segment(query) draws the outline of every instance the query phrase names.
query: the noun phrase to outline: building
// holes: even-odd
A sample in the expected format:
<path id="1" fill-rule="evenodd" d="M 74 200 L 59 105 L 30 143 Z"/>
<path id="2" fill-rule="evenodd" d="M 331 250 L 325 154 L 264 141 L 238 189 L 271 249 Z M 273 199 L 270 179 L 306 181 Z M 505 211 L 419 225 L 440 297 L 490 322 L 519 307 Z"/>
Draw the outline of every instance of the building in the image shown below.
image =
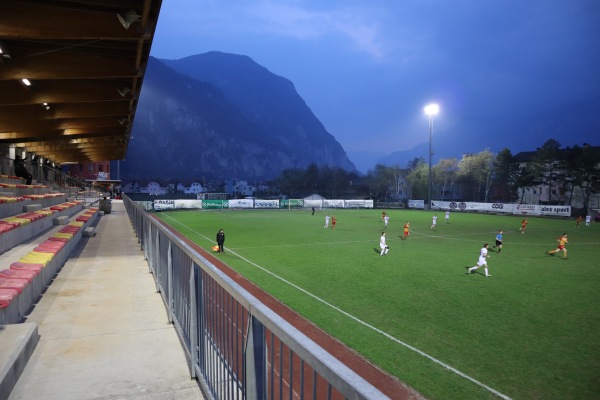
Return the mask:
<path id="1" fill-rule="evenodd" d="M 187 194 L 198 194 L 202 193 L 206 191 L 205 189 L 200 183 L 196 182 L 192 182 L 190 186 L 191 187 L 184 187 L 183 192 Z"/>
<path id="2" fill-rule="evenodd" d="M 231 196 L 235 198 L 240 197 L 253 196 L 256 192 L 256 187 L 249 185 L 247 181 L 241 180 L 226 180 L 225 191 Z"/>
<path id="3" fill-rule="evenodd" d="M 598 190 L 594 190 L 594 186 L 598 187 L 597 183 L 600 179 L 600 146 L 592 146 L 584 145 L 582 152 L 588 151 L 589 153 L 583 153 L 578 157 L 569 159 L 569 148 L 558 150 L 556 159 L 539 166 L 538 172 L 543 176 L 530 186 L 517 188 L 519 203 L 530 204 L 570 205 L 574 208 L 600 208 L 600 194 Z M 520 171 L 535 162 L 536 150 L 515 154 L 514 159 Z M 575 162 L 578 168 L 582 168 L 586 171 L 569 172 L 566 166 L 570 162 Z M 570 182 L 576 175 L 587 176 L 589 181 L 582 181 L 575 185 Z M 588 163 L 578 163 L 585 157 Z"/>

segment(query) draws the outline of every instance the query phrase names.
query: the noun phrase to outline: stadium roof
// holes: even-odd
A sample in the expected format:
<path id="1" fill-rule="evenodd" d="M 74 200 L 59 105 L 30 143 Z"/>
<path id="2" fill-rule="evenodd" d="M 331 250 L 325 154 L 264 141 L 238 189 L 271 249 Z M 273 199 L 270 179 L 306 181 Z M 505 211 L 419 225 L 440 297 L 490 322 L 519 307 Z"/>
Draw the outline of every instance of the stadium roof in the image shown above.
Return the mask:
<path id="1" fill-rule="evenodd" d="M 1 0 L 0 5 L 0 143 L 23 149 L 59 163 L 124 159 L 162 0 Z"/>

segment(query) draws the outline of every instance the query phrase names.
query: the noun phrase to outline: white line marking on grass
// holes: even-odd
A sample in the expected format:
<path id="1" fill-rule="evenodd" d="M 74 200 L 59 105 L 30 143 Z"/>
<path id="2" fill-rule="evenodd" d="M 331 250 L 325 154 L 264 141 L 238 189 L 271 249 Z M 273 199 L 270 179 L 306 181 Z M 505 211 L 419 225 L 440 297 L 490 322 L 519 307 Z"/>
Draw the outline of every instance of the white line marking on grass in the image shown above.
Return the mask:
<path id="1" fill-rule="evenodd" d="M 342 244 L 368 243 L 371 242 L 371 243 L 375 242 L 371 239 L 368 240 L 356 241 L 346 241 L 328 242 L 306 243 L 289 244 L 275 245 L 253 246 L 243 247 L 235 247 L 235 249 L 240 250 L 253 249 L 274 248 L 292 247 L 315 246 L 323 245 L 324 246 Z"/>
<path id="2" fill-rule="evenodd" d="M 485 389 L 499 397 L 506 400 L 512 400 L 511 398 L 477 380 L 449 365 L 418 349 L 367 323 L 352 315 L 336 306 L 313 294 L 295 284 L 259 265 L 251 261 L 232 250 L 228 247 L 228 251 L 238 257 L 242 260 L 294 288 L 323 304 L 329 307 L 360 324 L 380 334 L 394 342 L 403 346 L 411 350 L 435 363 Z M 169 216 L 173 221 L 185 227 L 199 236 L 213 242 L 209 238 L 194 230 L 181 222 L 178 221 Z"/>

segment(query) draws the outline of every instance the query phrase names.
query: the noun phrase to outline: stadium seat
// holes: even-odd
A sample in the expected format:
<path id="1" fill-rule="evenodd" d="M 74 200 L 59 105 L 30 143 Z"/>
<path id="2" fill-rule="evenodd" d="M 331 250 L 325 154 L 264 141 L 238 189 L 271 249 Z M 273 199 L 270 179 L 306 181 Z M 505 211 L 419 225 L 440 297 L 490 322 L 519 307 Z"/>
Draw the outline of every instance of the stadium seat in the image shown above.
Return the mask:
<path id="1" fill-rule="evenodd" d="M 31 264 L 19 262 L 15 262 L 10 265 L 10 269 L 13 269 L 18 271 L 21 270 L 30 271 L 34 271 L 39 274 L 43 269 L 45 267 L 41 264 Z"/>
<path id="2" fill-rule="evenodd" d="M 25 279 L 30 283 L 33 281 L 37 274 L 37 272 L 33 271 L 22 270 L 8 269 L 3 269 L 5 270 L 0 270 L 0 277 L 6 278 L 10 278 Z"/>
<path id="3" fill-rule="evenodd" d="M 57 248 L 59 249 L 65 246 L 65 242 L 59 241 L 49 241 L 49 240 L 39 244 L 37 247 L 44 248 Z"/>
<path id="4" fill-rule="evenodd" d="M 71 233 L 56 232 L 52 237 L 61 238 L 71 239 L 74 235 Z"/>
<path id="5" fill-rule="evenodd" d="M 56 241 L 67 242 L 71 239 L 67 237 L 55 237 L 53 236 L 48 238 L 49 241 Z"/>
<path id="6" fill-rule="evenodd" d="M 16 290 L 20 294 L 26 287 L 28 283 L 29 282 L 25 279 L 15 278 L 8 278 L 0 277 L 0 289 L 12 289 Z"/>
<path id="7" fill-rule="evenodd" d="M 51 247 L 45 246 L 47 247 L 37 246 L 39 247 L 35 247 L 32 251 L 34 252 L 43 253 L 50 253 L 55 255 L 60 251 L 62 247 Z"/>
<path id="8" fill-rule="evenodd" d="M 41 264 L 45 266 L 50 262 L 53 257 L 53 254 L 37 252 L 31 252 L 25 256 L 20 258 L 19 261 L 23 263 L 28 263 Z"/>
<path id="9" fill-rule="evenodd" d="M 13 300 L 17 297 L 18 293 L 19 292 L 15 289 L 7 288 L 0 288 L 0 308 L 7 308 Z"/>

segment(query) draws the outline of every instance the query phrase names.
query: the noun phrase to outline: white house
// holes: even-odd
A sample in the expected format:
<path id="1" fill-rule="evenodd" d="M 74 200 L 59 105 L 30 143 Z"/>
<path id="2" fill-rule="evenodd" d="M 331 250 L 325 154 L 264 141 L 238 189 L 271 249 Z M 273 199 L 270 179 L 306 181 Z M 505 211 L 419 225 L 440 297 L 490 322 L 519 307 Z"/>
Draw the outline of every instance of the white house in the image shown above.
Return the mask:
<path id="1" fill-rule="evenodd" d="M 205 190 L 203 186 L 199 183 L 197 182 L 193 182 L 190 187 L 188 187 L 184 189 L 184 193 L 189 194 L 197 194 L 205 192 Z"/>
<path id="2" fill-rule="evenodd" d="M 233 195 L 235 196 L 239 195 L 246 196 L 253 196 L 256 192 L 256 187 L 249 185 L 247 181 L 241 180 L 226 180 L 226 191 L 229 195 Z"/>
<path id="3" fill-rule="evenodd" d="M 160 186 L 161 185 L 157 182 L 153 181 L 153 182 L 148 183 L 147 187 L 141 188 L 141 193 L 145 193 L 149 194 L 158 195 L 166 194 L 167 193 L 167 189 Z"/>

